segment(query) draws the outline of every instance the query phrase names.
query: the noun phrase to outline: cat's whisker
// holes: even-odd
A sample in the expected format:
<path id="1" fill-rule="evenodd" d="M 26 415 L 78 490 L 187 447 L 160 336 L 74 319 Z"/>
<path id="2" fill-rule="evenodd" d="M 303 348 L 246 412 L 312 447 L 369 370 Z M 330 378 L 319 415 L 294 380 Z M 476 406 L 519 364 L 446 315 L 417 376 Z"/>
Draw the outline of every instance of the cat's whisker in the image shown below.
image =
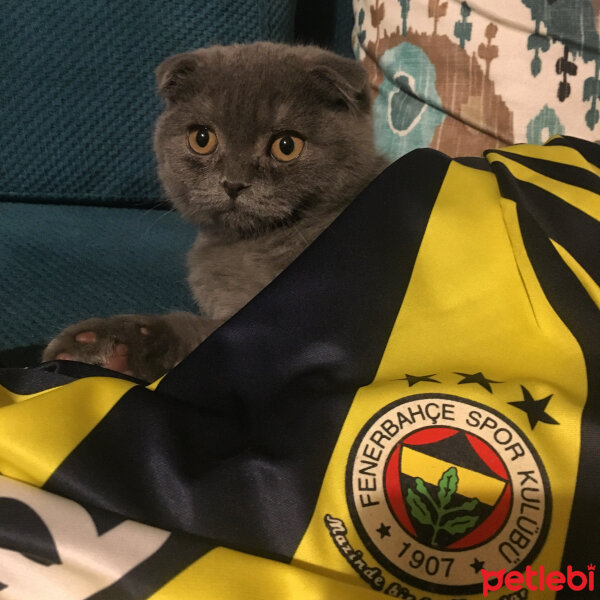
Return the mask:
<path id="1" fill-rule="evenodd" d="M 152 228 L 159 224 L 157 223 L 172 213 L 176 212 L 176 209 L 172 207 L 166 209 L 152 208 L 146 211 L 143 216 L 145 216 L 152 212 L 156 212 L 160 211 L 161 214 L 158 214 L 155 219 L 152 220 L 148 225 L 144 233 L 146 234 L 150 232 Z"/>
<path id="2" fill-rule="evenodd" d="M 300 228 L 297 227 L 296 224 L 292 224 L 291 228 L 297 236 L 298 237 L 304 242 L 306 247 L 311 243 L 307 240 L 307 239 L 303 234 Z"/>

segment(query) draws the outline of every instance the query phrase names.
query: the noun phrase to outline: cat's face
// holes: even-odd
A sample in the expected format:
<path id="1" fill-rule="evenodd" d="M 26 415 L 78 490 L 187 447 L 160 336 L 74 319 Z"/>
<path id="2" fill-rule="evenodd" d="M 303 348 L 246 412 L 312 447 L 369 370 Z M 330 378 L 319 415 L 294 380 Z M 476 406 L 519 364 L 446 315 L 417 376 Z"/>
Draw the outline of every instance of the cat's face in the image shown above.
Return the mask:
<path id="1" fill-rule="evenodd" d="M 253 44 L 211 48 L 173 57 L 164 62 L 157 71 L 158 86 L 168 106 L 156 125 L 155 146 L 160 176 L 169 199 L 186 217 L 199 224 L 225 228 L 247 237 L 293 222 L 309 210 L 329 210 L 348 203 L 373 175 L 374 148 L 371 117 L 364 70 L 358 63 L 316 48 L 257 43 Z"/>

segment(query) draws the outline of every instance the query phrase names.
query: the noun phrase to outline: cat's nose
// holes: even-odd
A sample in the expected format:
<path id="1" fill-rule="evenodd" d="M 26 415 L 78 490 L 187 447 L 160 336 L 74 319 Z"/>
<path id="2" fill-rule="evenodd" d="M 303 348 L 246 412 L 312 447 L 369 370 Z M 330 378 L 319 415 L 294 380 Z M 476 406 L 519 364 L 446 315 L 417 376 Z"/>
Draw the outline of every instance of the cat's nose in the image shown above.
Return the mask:
<path id="1" fill-rule="evenodd" d="M 226 192 L 232 200 L 236 198 L 240 191 L 249 187 L 249 185 L 244 183 L 238 182 L 231 182 L 224 179 L 221 183 Z"/>

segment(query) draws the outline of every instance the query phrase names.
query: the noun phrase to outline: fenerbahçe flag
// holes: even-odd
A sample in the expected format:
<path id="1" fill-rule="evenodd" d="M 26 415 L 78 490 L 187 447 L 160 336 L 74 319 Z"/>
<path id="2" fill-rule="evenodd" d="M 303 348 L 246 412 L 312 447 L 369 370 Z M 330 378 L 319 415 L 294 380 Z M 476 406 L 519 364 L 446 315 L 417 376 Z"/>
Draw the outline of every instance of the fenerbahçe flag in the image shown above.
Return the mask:
<path id="1" fill-rule="evenodd" d="M 594 568 L 600 560 L 600 399 L 599 238 L 600 148 L 594 144 L 559 136 L 543 147 L 520 145 L 487 153 L 485 158 L 452 160 L 433 150 L 418 150 L 399 160 L 378 177 L 310 248 L 267 288 L 159 382 L 146 386 L 93 367 L 58 361 L 34 369 L 0 371 L 0 600 L 373 599 L 387 596 L 415 600 L 482 598 L 485 572 L 580 571 L 573 586 L 541 586 L 534 598 L 593 598 Z M 522 575 L 507 582 L 489 581 L 489 599 L 527 598 Z"/>

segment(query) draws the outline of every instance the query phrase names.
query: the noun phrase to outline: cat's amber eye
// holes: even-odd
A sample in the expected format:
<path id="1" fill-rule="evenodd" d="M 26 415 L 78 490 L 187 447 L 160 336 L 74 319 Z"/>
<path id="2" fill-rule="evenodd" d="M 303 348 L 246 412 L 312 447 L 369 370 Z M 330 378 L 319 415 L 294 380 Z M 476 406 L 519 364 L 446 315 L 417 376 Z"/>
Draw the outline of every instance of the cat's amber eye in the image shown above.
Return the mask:
<path id="1" fill-rule="evenodd" d="M 271 146 L 271 155 L 277 160 L 281 162 L 288 162 L 300 156 L 306 143 L 300 137 L 290 134 L 286 134 L 278 137 L 274 140 Z"/>
<path id="2" fill-rule="evenodd" d="M 189 131 L 188 138 L 188 145 L 196 154 L 206 155 L 212 153 L 216 148 L 218 144 L 218 140 L 216 134 L 205 126 L 198 126 L 200 127 L 195 127 Z"/>

